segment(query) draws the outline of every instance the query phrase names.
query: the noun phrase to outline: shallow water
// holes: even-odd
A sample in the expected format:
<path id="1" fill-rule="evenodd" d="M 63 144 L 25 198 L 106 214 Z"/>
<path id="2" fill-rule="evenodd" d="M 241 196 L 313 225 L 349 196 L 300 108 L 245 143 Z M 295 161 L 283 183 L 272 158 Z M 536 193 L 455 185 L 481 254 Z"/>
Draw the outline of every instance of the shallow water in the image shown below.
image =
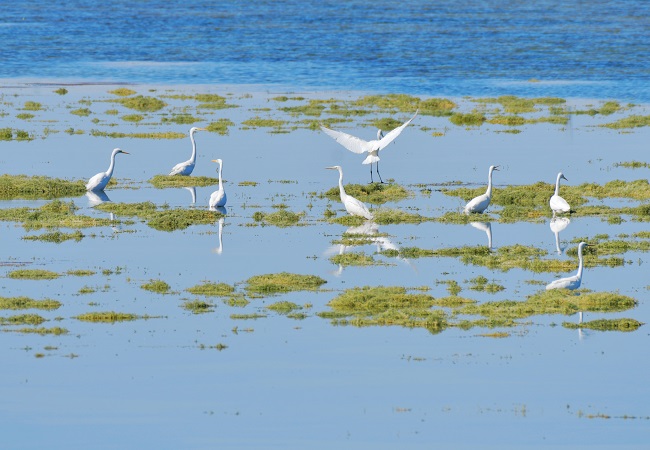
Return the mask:
<path id="1" fill-rule="evenodd" d="M 254 92 L 249 97 L 236 92 L 228 99 L 240 107 L 204 116 L 207 122 L 226 116 L 235 122 L 228 135 L 197 133 L 198 163 L 194 175 L 216 176 L 213 158 L 223 158 L 225 185 L 229 200 L 220 243 L 218 223 L 171 232 L 157 231 L 138 221 L 85 229 L 81 242 L 48 243 L 21 239 L 36 233 L 11 222 L 1 222 L 0 295 L 58 299 L 63 305 L 57 310 L 36 312 L 70 332 L 61 336 L 1 333 L 5 369 L 0 386 L 0 419 L 10 431 L 3 438 L 9 448 L 212 448 L 216 445 L 245 448 L 420 447 L 442 446 L 455 448 L 600 447 L 643 448 L 649 440 L 647 327 L 629 333 L 567 330 L 561 322 L 578 322 L 578 316 L 532 316 L 514 329 L 450 328 L 436 335 L 420 328 L 335 326 L 317 315 L 341 291 L 357 286 L 428 286 L 433 297 L 448 296 L 446 280 L 458 281 L 463 295 L 478 301 L 525 300 L 557 275 L 515 269 L 505 272 L 460 263 L 456 258 L 423 258 L 407 261 L 372 255 L 390 265 L 341 268 L 329 261 L 333 244 L 349 227 L 323 221 L 326 207 L 344 215 L 340 203 L 317 196 L 337 184 L 337 175 L 324 167 L 342 164 L 345 183 L 367 183 L 368 167 L 321 132 L 299 129 L 283 135 L 240 126 L 243 119 L 257 115 L 279 117 L 277 112 L 260 112 L 277 93 Z M 617 162 L 645 159 L 648 127 L 622 132 L 593 126 L 617 118 L 575 116 L 569 126 L 529 125 L 518 134 L 498 133 L 504 128 L 491 125 L 468 129 L 451 125 L 447 118 L 421 116 L 382 154 L 381 173 L 414 192 L 411 198 L 384 206 L 434 216 L 462 209 L 464 201 L 440 193 L 441 183 L 459 181 L 472 187 L 485 186 L 489 164 L 503 165 L 494 176 L 496 187 L 554 180 L 558 169 L 565 173 L 571 184 L 647 178 L 648 170 L 614 167 Z M 132 153 L 117 157 L 117 187 L 106 191 L 111 202 L 151 202 L 185 208 L 205 208 L 213 187 L 196 187 L 196 204 L 189 190 L 179 188 L 155 189 L 145 181 L 189 157 L 190 140 L 115 139 L 89 136 L 90 128 L 109 129 L 103 112 L 115 105 L 92 102 L 93 116 L 81 119 L 65 111 L 82 99 L 106 99 L 114 86 L 72 86 L 64 98 L 52 94 L 53 87 L 27 87 L 4 92 L 9 126 L 29 130 L 39 137 L 31 142 L 1 142 L 2 172 L 84 179 L 107 167 L 110 150 L 118 146 Z M 615 226 L 596 217 L 574 217 L 560 235 L 561 255 L 547 217 L 535 222 L 500 223 L 490 214 L 476 221 L 490 221 L 494 249 L 519 243 L 548 250 L 548 258 L 576 259 L 565 254 L 577 238 L 647 231 L 647 223 L 627 221 Z M 214 310 L 194 315 L 182 306 L 187 300 L 206 299 L 184 291 L 204 281 L 232 283 L 240 290 L 250 276 L 281 271 L 317 275 L 328 281 L 321 292 L 300 292 L 255 299 L 242 309 L 211 298 Z M 586 268 L 582 286 L 595 292 L 616 291 L 639 300 L 637 308 L 621 313 L 585 313 L 583 319 L 626 317 L 649 322 L 647 252 L 627 252 L 625 266 Z M 488 243 L 487 233 L 470 225 L 427 223 L 377 226 L 392 245 L 432 249 Z M 272 212 L 279 203 L 305 215 L 295 227 L 254 226 L 253 212 Z M 16 268 L 42 268 L 59 272 L 89 268 L 97 273 L 88 277 L 65 276 L 51 281 L 14 280 L 5 276 Z M 118 311 L 154 317 L 116 324 L 85 323 L 73 317 L 91 311 Z M 280 299 L 310 305 L 303 320 L 292 319 L 264 308 Z M 32 121 L 17 121 L 14 109 L 30 99 L 48 106 Z M 506 288 L 495 294 L 470 291 L 469 280 L 482 275 Z M 126 125 L 117 119 L 120 131 L 187 131 L 188 125 Z M 166 280 L 174 293 L 157 295 L 139 287 L 151 279 Z M 84 214 L 107 218 L 110 214 L 92 208 L 87 195 L 72 199 Z M 363 120 L 340 127 L 369 139 L 375 132 Z M 0 201 L 1 208 L 45 205 L 45 200 Z M 42 134 L 45 126 L 61 130 L 72 127 L 85 130 L 84 135 Z M 305 97 L 330 98 L 355 93 L 304 93 Z M 255 320 L 232 319 L 231 314 L 266 314 Z M 510 336 L 498 340 L 482 334 L 505 330 Z M 373 255 L 377 247 L 373 244 L 352 249 Z M 174 91 L 188 93 L 207 88 L 188 86 Z M 135 86 L 144 95 L 160 86 Z M 83 286 L 97 289 L 93 294 L 79 294 Z M 420 183 L 432 188 L 431 194 L 422 193 Z M 431 130 L 443 130 L 444 136 L 432 137 Z M 243 181 L 256 181 L 258 186 L 241 186 Z M 150 115 L 156 122 L 165 112 Z"/>

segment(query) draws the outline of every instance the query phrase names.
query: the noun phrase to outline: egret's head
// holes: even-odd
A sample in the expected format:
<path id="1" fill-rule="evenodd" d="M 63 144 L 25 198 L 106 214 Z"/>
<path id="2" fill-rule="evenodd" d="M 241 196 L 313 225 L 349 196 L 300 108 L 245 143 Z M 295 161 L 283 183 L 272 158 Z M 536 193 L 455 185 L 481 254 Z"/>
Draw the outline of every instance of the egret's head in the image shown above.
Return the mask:
<path id="1" fill-rule="evenodd" d="M 197 131 L 207 131 L 207 129 L 206 128 L 196 127 L 192 127 L 190 130 L 190 134 L 192 135 Z"/>
<path id="2" fill-rule="evenodd" d="M 129 153 L 119 148 L 115 148 L 113 151 L 114 154 L 122 153 L 125 154 L 129 154 Z"/>
<path id="3" fill-rule="evenodd" d="M 497 171 L 499 170 L 499 166 L 497 165 L 491 165 L 489 171 L 490 169 L 490 172 L 495 170 Z"/>
<path id="4" fill-rule="evenodd" d="M 561 171 L 558 175 L 560 179 L 564 179 L 564 180 L 568 181 L 568 180 Z"/>
<path id="5" fill-rule="evenodd" d="M 326 167 L 326 169 L 335 170 L 340 170 L 338 171 L 342 170 L 341 166 L 337 166 L 339 165 L 335 166 Z"/>
<path id="6" fill-rule="evenodd" d="M 211 160 L 211 161 L 219 164 L 222 165 L 222 159 L 213 159 L 215 160 Z"/>

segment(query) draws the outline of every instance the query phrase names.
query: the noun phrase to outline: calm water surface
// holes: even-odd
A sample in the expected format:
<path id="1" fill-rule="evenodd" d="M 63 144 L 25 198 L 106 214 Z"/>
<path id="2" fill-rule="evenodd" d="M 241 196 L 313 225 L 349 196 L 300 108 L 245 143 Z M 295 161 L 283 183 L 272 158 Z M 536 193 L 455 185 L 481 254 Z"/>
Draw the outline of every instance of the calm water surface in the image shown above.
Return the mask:
<path id="1" fill-rule="evenodd" d="M 0 226 L 0 296 L 52 297 L 64 303 L 56 312 L 37 312 L 50 320 L 44 325 L 68 328 L 67 336 L 41 336 L 6 332 L 1 335 L 5 369 L 0 380 L 2 439 L 9 448 L 269 448 L 398 448 L 532 448 L 644 448 L 649 440 L 648 332 L 644 327 L 632 333 L 576 331 L 558 325 L 579 320 L 577 315 L 534 317 L 502 340 L 480 336 L 491 329 L 450 329 L 438 334 L 395 327 L 361 328 L 336 326 L 317 316 L 340 291 L 357 286 L 428 286 L 435 297 L 448 295 L 444 280 L 457 280 L 464 289 L 461 294 L 480 301 L 522 300 L 544 288 L 529 281 L 550 282 L 556 274 L 538 274 L 519 269 L 503 272 L 463 264 L 454 258 L 428 258 L 406 261 L 374 255 L 390 265 L 340 268 L 328 260 L 339 249 L 333 244 L 349 227 L 322 222 L 326 207 L 343 214 L 339 203 L 312 196 L 336 185 L 337 175 L 323 168 L 338 163 L 345 168 L 345 182 L 366 183 L 368 174 L 358 155 L 347 152 L 322 133 L 301 129 L 284 135 L 234 126 L 226 137 L 211 133 L 197 133 L 198 161 L 195 175 L 216 176 L 213 158 L 224 158 L 224 177 L 229 200 L 220 243 L 217 223 L 173 232 L 156 231 L 141 222 L 85 229 L 81 242 L 48 243 L 21 239 L 39 233 L 5 221 Z M 629 170 L 614 163 L 644 159 L 647 128 L 624 133 L 592 126 L 615 117 L 575 116 L 570 126 L 538 125 L 523 127 L 520 134 L 498 133 L 499 125 L 470 129 L 450 125 L 447 118 L 422 116 L 382 155 L 382 175 L 412 189 L 414 197 L 388 206 L 432 216 L 462 209 L 463 201 L 439 193 L 440 183 L 457 181 L 484 187 L 489 164 L 502 164 L 494 179 L 497 187 L 553 180 L 561 168 L 572 184 L 647 177 L 647 169 Z M 3 172 L 83 179 L 107 167 L 110 150 L 117 145 L 132 153 L 118 158 L 115 175 L 121 184 L 105 192 L 112 202 L 152 201 L 158 205 L 204 208 L 214 187 L 196 187 L 195 198 L 187 189 L 154 189 L 145 181 L 190 156 L 190 140 L 152 140 L 91 137 L 87 130 L 116 121 L 102 112 L 116 105 L 93 101 L 91 117 L 81 118 L 66 112 L 81 100 L 106 100 L 114 86 L 71 86 L 63 98 L 52 93 L 53 86 L 7 89 L 4 96 L 7 124 L 38 134 L 32 142 L 1 142 L 0 161 Z M 207 280 L 240 286 L 249 276 L 284 271 L 317 275 L 327 279 L 326 291 L 252 300 L 242 309 L 214 300 L 214 311 L 196 316 L 182 307 L 185 301 L 200 299 L 184 290 Z M 574 218 L 560 235 L 561 255 L 547 220 L 533 223 L 500 224 L 489 216 L 494 248 L 520 243 L 548 250 L 549 257 L 575 260 L 566 254 L 576 238 L 647 231 L 647 224 L 630 221 L 615 226 L 596 218 Z M 621 316 L 649 322 L 647 253 L 627 252 L 625 267 L 586 269 L 583 286 L 594 291 L 617 291 L 640 301 L 635 309 L 618 314 L 585 313 L 584 320 Z M 487 233 L 470 225 L 423 224 L 378 226 L 392 246 L 431 248 L 487 244 Z M 238 107 L 208 115 L 206 121 L 229 116 L 236 124 L 276 104 L 268 101 L 278 93 L 254 92 L 250 95 L 231 94 Z M 279 202 L 306 214 L 300 227 L 252 226 L 255 211 L 271 212 Z M 97 273 L 90 277 L 65 276 L 53 281 L 12 280 L 5 275 L 19 267 L 65 271 L 89 268 Z M 155 316 L 149 319 L 111 325 L 83 323 L 73 316 L 92 311 L 115 311 Z M 279 299 L 311 305 L 304 320 L 292 319 L 264 308 Z M 507 288 L 498 294 L 472 292 L 466 281 L 481 275 Z M 140 92 L 194 93 L 215 90 L 209 87 L 134 86 Z M 15 119 L 16 109 L 29 99 L 45 105 L 32 121 Z M 120 131 L 187 131 L 187 125 L 124 125 Z M 153 294 L 139 287 L 151 279 L 167 280 L 174 292 L 167 295 Z M 109 214 L 93 209 L 87 195 L 72 199 L 84 214 L 107 218 Z M 83 135 L 41 134 L 45 126 L 65 131 L 69 126 L 87 131 Z M 0 207 L 41 206 L 46 200 L 0 201 Z M 375 133 L 372 128 L 349 124 L 347 130 L 369 138 Z M 255 320 L 232 320 L 231 314 L 264 313 L 267 317 Z M 321 99 L 345 93 L 305 93 Z M 375 244 L 353 249 L 373 255 Z M 421 183 L 433 187 L 430 196 L 421 192 Z M 433 137 L 430 130 L 444 130 L 444 137 Z M 84 286 L 97 290 L 91 294 L 79 294 Z M 148 118 L 156 123 L 167 111 Z M 210 347 L 219 344 L 227 346 L 222 352 Z M 240 185 L 253 180 L 258 186 Z"/>

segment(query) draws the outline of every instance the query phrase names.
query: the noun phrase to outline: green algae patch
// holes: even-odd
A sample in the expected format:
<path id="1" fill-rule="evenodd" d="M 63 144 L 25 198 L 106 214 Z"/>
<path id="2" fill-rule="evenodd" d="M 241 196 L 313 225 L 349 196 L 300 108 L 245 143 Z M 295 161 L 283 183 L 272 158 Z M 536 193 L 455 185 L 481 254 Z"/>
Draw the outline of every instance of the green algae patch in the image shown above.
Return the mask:
<path id="1" fill-rule="evenodd" d="M 0 128 L 0 140 L 7 141 L 15 140 L 18 141 L 30 141 L 35 138 L 27 132 L 23 130 L 8 128 Z"/>
<path id="2" fill-rule="evenodd" d="M 412 213 L 402 210 L 382 208 L 373 212 L 375 222 L 380 225 L 399 224 L 407 223 L 412 224 L 417 224 L 429 221 L 432 219 L 416 213 Z"/>
<path id="3" fill-rule="evenodd" d="M 191 301 L 187 301 L 181 306 L 185 309 L 189 311 L 194 314 L 202 314 L 210 312 L 214 310 L 215 306 L 211 303 L 206 301 L 200 300 L 193 300 Z"/>
<path id="4" fill-rule="evenodd" d="M 441 307 L 450 308 L 458 308 L 470 304 L 476 303 L 476 300 L 471 299 L 455 295 L 450 295 L 448 296 L 434 299 L 433 305 Z"/>
<path id="5" fill-rule="evenodd" d="M 18 297 L 0 297 L 0 310 L 19 310 L 30 309 L 53 310 L 57 309 L 62 305 L 58 301 L 49 299 L 39 300 L 32 299 L 24 296 Z"/>
<path id="6" fill-rule="evenodd" d="M 455 113 L 450 116 L 449 119 L 452 124 L 459 126 L 480 126 L 487 120 L 486 116 L 482 113 L 478 112 L 472 112 L 470 113 Z"/>
<path id="7" fill-rule="evenodd" d="M 51 199 L 61 197 L 73 197 L 82 195 L 87 191 L 83 181 L 71 181 L 41 176 L 13 175 L 5 174 L 0 176 L 0 199 L 7 200 L 22 198 L 23 199 Z"/>
<path id="8" fill-rule="evenodd" d="M 645 162 L 637 161 L 626 161 L 624 162 L 615 163 L 613 167 L 621 167 L 633 169 L 644 168 L 650 168 L 650 164 Z"/>
<path id="9" fill-rule="evenodd" d="M 76 115 L 82 117 L 86 117 L 91 115 L 92 113 L 92 111 L 90 109 L 86 108 L 80 108 L 70 111 L 71 114 Z"/>
<path id="10" fill-rule="evenodd" d="M 259 118 L 261 117 L 257 116 L 250 119 L 244 120 L 242 123 L 243 126 L 251 128 L 268 128 L 281 129 L 289 123 L 283 120 L 267 119 Z"/>
<path id="11" fill-rule="evenodd" d="M 133 95 L 137 93 L 136 91 L 126 88 L 119 88 L 108 92 L 111 94 L 116 95 L 121 97 L 125 97 Z"/>
<path id="12" fill-rule="evenodd" d="M 263 222 L 266 224 L 279 227 L 289 227 L 298 225 L 303 214 L 301 213 L 295 213 L 282 208 L 281 210 L 271 213 L 265 213 L 258 211 L 253 215 L 253 219 L 258 222 Z"/>
<path id="13" fill-rule="evenodd" d="M 408 328 L 423 328 L 433 333 L 438 333 L 444 330 L 448 325 L 446 314 L 442 311 L 430 309 L 435 305 L 435 300 L 431 295 L 420 293 L 412 293 L 404 287 L 365 287 L 348 289 L 326 304 L 333 310 L 329 312 L 324 312 L 317 314 L 323 318 L 330 319 L 334 325 L 349 325 L 361 327 L 368 326 L 400 326 Z"/>
<path id="14" fill-rule="evenodd" d="M 169 284 L 162 280 L 150 280 L 149 282 L 145 283 L 140 286 L 143 289 L 148 291 L 162 294 L 166 294 L 170 292 L 171 288 Z"/>
<path id="15" fill-rule="evenodd" d="M 21 328 L 17 329 L 5 330 L 6 331 L 28 334 L 53 335 L 63 335 L 68 333 L 67 329 L 60 327 L 44 328 L 46 327 L 37 327 L 35 328 Z"/>
<path id="16" fill-rule="evenodd" d="M 392 183 L 372 183 L 370 184 L 349 184 L 344 186 L 346 193 L 364 202 L 375 204 L 383 204 L 387 202 L 397 202 L 412 197 L 412 193 L 402 186 Z M 325 192 L 324 196 L 333 201 L 340 201 L 340 195 L 338 185 Z"/>
<path id="17" fill-rule="evenodd" d="M 478 315 L 486 317 L 495 317 L 503 319 L 520 319 L 538 315 L 570 315 L 581 311 L 598 312 L 618 312 L 628 310 L 635 307 L 638 303 L 633 298 L 616 293 L 595 293 L 583 292 L 578 295 L 557 290 L 543 292 L 530 296 L 524 301 L 504 300 L 464 306 L 456 312 L 463 315 Z"/>
<path id="18" fill-rule="evenodd" d="M 95 207 L 103 211 L 125 216 L 135 216 L 147 222 L 148 226 L 160 231 L 173 231 L 185 229 L 193 225 L 207 225 L 215 223 L 223 215 L 219 212 L 202 209 L 165 208 L 159 209 L 153 202 L 127 203 L 119 203 L 105 202 Z"/>
<path id="19" fill-rule="evenodd" d="M 637 115 L 632 115 L 610 123 L 599 125 L 602 127 L 613 129 L 626 129 L 650 126 L 650 115 L 645 116 Z"/>
<path id="20" fill-rule="evenodd" d="M 138 123 L 143 120 L 144 120 L 145 116 L 138 114 L 128 114 L 130 115 L 125 115 L 121 117 L 122 120 L 126 122 Z"/>
<path id="21" fill-rule="evenodd" d="M 81 269 L 77 269 L 79 270 L 70 270 L 66 272 L 66 275 L 75 276 L 80 276 L 78 277 L 85 276 L 91 276 L 96 274 L 96 272 L 91 270 Z"/>
<path id="22" fill-rule="evenodd" d="M 112 100 L 112 101 L 120 104 L 127 108 L 135 110 L 141 112 L 154 112 L 158 111 L 168 105 L 158 98 L 146 96 L 139 95 L 139 96 L 120 98 L 122 99 Z"/>
<path id="23" fill-rule="evenodd" d="M 79 228 L 99 226 L 107 226 L 115 223 L 107 219 L 100 219 L 76 214 L 77 208 L 73 201 L 67 202 L 63 202 L 59 200 L 54 200 L 36 209 L 28 208 L 20 208 L 0 209 L 0 220 L 5 221 L 22 222 L 24 228 L 29 229 L 54 228 L 58 227 L 69 228 Z"/>
<path id="24" fill-rule="evenodd" d="M 295 303 L 287 301 L 279 301 L 281 302 L 276 302 L 266 306 L 267 309 L 283 314 L 289 314 L 297 310 L 302 310 L 303 307 Z"/>
<path id="25" fill-rule="evenodd" d="M 327 281 L 322 278 L 314 275 L 304 275 L 285 272 L 280 272 L 282 273 L 258 275 L 249 278 L 246 282 L 245 290 L 250 294 L 268 295 L 296 291 L 313 291 L 317 290 Z"/>
<path id="26" fill-rule="evenodd" d="M 7 276 L 8 278 L 17 279 L 42 280 L 49 280 L 58 278 L 61 276 L 59 273 L 51 271 L 39 269 L 20 269 L 8 273 Z"/>
<path id="27" fill-rule="evenodd" d="M 0 325 L 29 325 L 36 326 L 40 325 L 46 321 L 46 319 L 39 315 L 35 314 L 21 314 L 23 315 L 18 315 L 6 317 L 0 317 Z"/>
<path id="28" fill-rule="evenodd" d="M 595 197 L 600 199 L 607 198 L 627 198 L 639 200 L 645 200 L 650 199 L 650 183 L 646 178 L 632 181 L 613 180 L 603 185 L 599 185 L 595 183 L 588 183 L 578 186 L 577 189 L 582 192 L 582 196 Z M 561 194 L 564 196 L 564 192 Z"/>
<path id="29" fill-rule="evenodd" d="M 70 233 L 66 233 L 59 231 L 44 233 L 37 235 L 33 235 L 25 236 L 21 239 L 28 240 L 39 241 L 55 243 L 59 244 L 69 240 L 73 240 L 77 242 L 81 241 L 85 235 L 78 230 Z"/>
<path id="30" fill-rule="evenodd" d="M 496 283 L 491 283 L 486 277 L 480 276 L 469 281 L 473 284 L 469 287 L 472 290 L 491 293 L 496 293 L 505 290 L 505 287 Z"/>
<path id="31" fill-rule="evenodd" d="M 230 120 L 225 118 L 221 118 L 216 121 L 209 123 L 206 128 L 208 131 L 217 133 L 220 135 L 227 135 L 229 132 L 229 127 L 236 125 Z"/>
<path id="32" fill-rule="evenodd" d="M 206 282 L 201 284 L 191 287 L 185 290 L 188 292 L 195 295 L 211 296 L 224 297 L 230 297 L 234 293 L 235 289 L 234 287 L 226 283 L 220 283 Z"/>
<path id="33" fill-rule="evenodd" d="M 112 323 L 129 321 L 133 321 L 142 318 L 146 318 L 143 316 L 139 316 L 135 314 L 127 313 L 123 313 L 111 311 L 105 312 L 94 312 L 81 314 L 74 317 L 75 319 L 86 322 L 103 323 Z"/>
<path id="34" fill-rule="evenodd" d="M 563 322 L 562 326 L 571 329 L 588 329 L 602 331 L 614 331 L 629 332 L 637 330 L 637 329 L 644 324 L 634 319 L 626 318 L 621 318 L 617 319 L 601 319 L 579 323 Z"/>
<path id="35" fill-rule="evenodd" d="M 341 254 L 335 255 L 329 258 L 332 263 L 343 266 L 367 266 L 388 265 L 382 261 L 378 261 L 371 256 L 366 254 L 362 252 L 348 252 Z"/>
<path id="36" fill-rule="evenodd" d="M 220 179 L 216 178 L 203 176 L 194 177 L 178 176 L 161 175 L 157 175 L 152 178 L 149 181 L 154 187 L 160 189 L 174 187 L 202 187 L 217 185 Z"/>
<path id="37" fill-rule="evenodd" d="M 118 139 L 119 138 L 153 139 L 182 139 L 187 137 L 186 133 L 172 132 L 159 132 L 137 133 L 109 132 L 92 129 L 90 134 L 95 137 L 105 137 Z"/>

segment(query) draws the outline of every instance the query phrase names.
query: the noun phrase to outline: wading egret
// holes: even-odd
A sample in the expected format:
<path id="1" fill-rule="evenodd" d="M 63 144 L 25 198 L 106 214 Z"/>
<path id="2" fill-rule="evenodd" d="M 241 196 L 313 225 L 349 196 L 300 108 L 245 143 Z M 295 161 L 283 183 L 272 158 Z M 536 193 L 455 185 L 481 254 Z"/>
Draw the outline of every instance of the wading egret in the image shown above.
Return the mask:
<path id="1" fill-rule="evenodd" d="M 209 207 L 212 208 L 222 207 L 226 205 L 227 199 L 226 193 L 223 187 L 222 178 L 222 171 L 223 163 L 221 159 L 216 159 L 211 161 L 219 164 L 218 175 L 219 173 L 219 186 L 218 190 L 212 193 L 209 202 Z"/>
<path id="2" fill-rule="evenodd" d="M 109 182 L 112 176 L 114 170 L 115 162 L 115 158 L 118 153 L 130 154 L 129 153 L 118 148 L 115 148 L 112 152 L 111 156 L 110 165 L 106 172 L 101 172 L 97 174 L 90 179 L 86 185 L 86 189 L 89 191 L 100 191 L 104 189 Z"/>
<path id="3" fill-rule="evenodd" d="M 554 215 L 557 213 L 561 213 L 570 212 L 570 207 L 566 200 L 562 198 L 559 194 L 560 184 L 560 178 L 568 181 L 562 172 L 558 172 L 554 195 L 550 199 L 549 203 Z"/>
<path id="4" fill-rule="evenodd" d="M 498 170 L 498 166 L 491 165 L 489 169 L 488 180 L 488 185 L 486 193 L 481 195 L 474 198 L 469 202 L 467 204 L 464 209 L 464 213 L 481 213 L 486 210 L 490 203 L 492 192 L 492 174 L 494 170 Z"/>
<path id="5" fill-rule="evenodd" d="M 343 172 L 341 166 L 334 166 L 330 167 L 326 167 L 326 169 L 335 170 L 339 170 L 339 181 L 340 197 L 343 204 L 346 210 L 350 215 L 363 217 L 367 219 L 372 219 L 373 217 L 366 205 L 362 202 L 355 198 L 351 196 L 346 194 L 343 184 Z"/>
<path id="6" fill-rule="evenodd" d="M 550 283 L 546 286 L 546 290 L 559 289 L 565 289 L 574 290 L 579 288 L 581 284 L 582 275 L 583 271 L 583 247 L 588 246 L 584 241 L 579 243 L 578 250 L 579 266 L 576 275 L 556 280 Z"/>
<path id="7" fill-rule="evenodd" d="M 368 155 L 361 164 L 370 164 L 371 183 L 373 182 L 372 169 L 372 163 L 376 163 L 376 172 L 383 184 L 383 181 L 378 171 L 379 151 L 385 148 L 398 137 L 400 133 L 404 130 L 417 115 L 419 111 L 416 111 L 412 118 L 400 126 L 392 130 L 384 136 L 382 130 L 378 130 L 377 139 L 370 141 L 366 141 L 359 138 L 343 132 L 333 130 L 321 125 L 321 129 L 345 148 L 355 153 L 359 154 L 368 153 Z"/>
<path id="8" fill-rule="evenodd" d="M 196 161 L 196 144 L 194 138 L 194 133 L 197 131 L 207 131 L 207 128 L 202 128 L 194 127 L 190 129 L 189 134 L 191 140 L 192 146 L 192 153 L 190 159 L 184 162 L 182 162 L 174 166 L 169 174 L 171 176 L 176 175 L 189 176 L 194 169 Z"/>

